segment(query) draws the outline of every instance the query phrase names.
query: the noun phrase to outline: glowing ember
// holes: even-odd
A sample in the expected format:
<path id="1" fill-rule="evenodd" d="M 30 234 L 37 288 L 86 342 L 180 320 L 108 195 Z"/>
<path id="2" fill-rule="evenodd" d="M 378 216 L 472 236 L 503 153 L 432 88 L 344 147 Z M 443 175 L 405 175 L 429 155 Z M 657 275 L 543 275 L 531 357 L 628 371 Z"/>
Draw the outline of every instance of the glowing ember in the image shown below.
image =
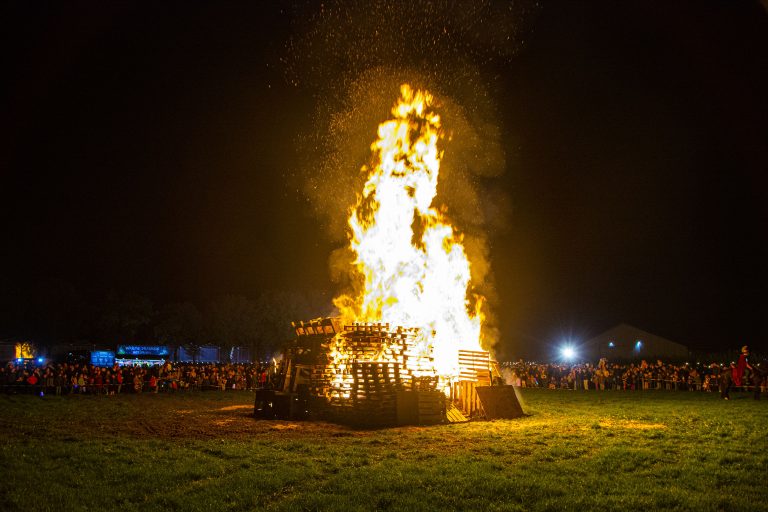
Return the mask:
<path id="1" fill-rule="evenodd" d="M 470 265 L 462 245 L 462 237 L 444 218 L 445 209 L 438 210 L 433 203 L 436 197 L 441 154 L 437 146 L 441 136 L 440 118 L 432 109 L 433 97 L 426 92 L 412 90 L 408 85 L 402 85 L 400 99 L 392 111 L 394 118 L 379 125 L 378 138 L 372 145 L 373 165 L 362 170 L 368 174 L 366 184 L 349 218 L 351 248 L 356 255 L 355 266 L 360 278 L 360 289 L 356 296 L 346 295 L 334 299 L 345 325 L 356 323 L 384 323 L 418 329 L 415 343 L 418 354 L 400 363 L 412 370 L 414 376 L 438 375 L 445 381 L 458 375 L 458 350 L 481 350 L 482 297 L 472 293 Z M 342 374 L 348 370 L 349 355 L 342 336 L 338 336 L 331 350 L 332 361 Z M 342 376 L 338 375 L 334 387 L 341 397 L 345 396 Z M 430 362 L 428 370 L 424 367 L 425 360 Z"/>

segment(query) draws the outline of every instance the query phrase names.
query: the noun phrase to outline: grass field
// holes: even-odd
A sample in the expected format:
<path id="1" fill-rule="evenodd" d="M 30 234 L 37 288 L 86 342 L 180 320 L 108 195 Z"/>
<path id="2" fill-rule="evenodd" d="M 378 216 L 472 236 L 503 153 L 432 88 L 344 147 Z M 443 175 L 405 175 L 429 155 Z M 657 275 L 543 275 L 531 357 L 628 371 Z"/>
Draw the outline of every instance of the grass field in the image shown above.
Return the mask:
<path id="1" fill-rule="evenodd" d="M 681 392 L 590 392 L 522 390 L 529 417 L 513 420 L 361 431 L 330 424 L 257 421 L 251 418 L 253 394 L 244 392 L 98 397 L 66 397 L 0 396 L 0 511 L 82 510 L 123 511 L 176 510 L 556 510 L 600 511 L 611 510 L 768 510 L 768 400 L 755 401 L 741 393 L 728 402 L 719 400 L 716 394 Z"/>

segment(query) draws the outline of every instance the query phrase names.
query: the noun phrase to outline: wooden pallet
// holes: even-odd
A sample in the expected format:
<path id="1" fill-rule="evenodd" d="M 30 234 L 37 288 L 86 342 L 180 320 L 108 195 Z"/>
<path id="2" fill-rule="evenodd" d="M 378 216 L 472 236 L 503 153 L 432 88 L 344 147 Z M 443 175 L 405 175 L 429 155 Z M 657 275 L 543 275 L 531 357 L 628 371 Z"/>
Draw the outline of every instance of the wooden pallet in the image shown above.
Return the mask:
<path id="1" fill-rule="evenodd" d="M 415 391 L 432 391 L 436 390 L 439 380 L 437 376 L 430 376 L 428 377 L 414 377 L 411 381 L 411 388 Z"/>
<path id="2" fill-rule="evenodd" d="M 461 410 L 463 414 L 470 417 L 477 416 L 482 416 L 484 413 L 482 406 L 476 391 L 478 385 L 478 381 L 460 381 L 451 385 L 451 401 Z"/>
<path id="3" fill-rule="evenodd" d="M 340 318 L 322 318 L 308 321 L 298 321 L 292 322 L 292 326 L 295 332 L 298 337 L 305 336 L 332 336 L 341 330 Z"/>
<path id="4" fill-rule="evenodd" d="M 455 423 L 468 422 L 469 420 L 453 403 L 449 403 L 446 408 L 446 418 L 449 423 Z"/>
<path id="5" fill-rule="evenodd" d="M 479 351 L 459 350 L 458 356 L 459 360 L 459 379 L 466 381 L 482 381 L 486 383 L 490 381 L 491 372 L 490 356 L 489 352 L 483 351 Z"/>

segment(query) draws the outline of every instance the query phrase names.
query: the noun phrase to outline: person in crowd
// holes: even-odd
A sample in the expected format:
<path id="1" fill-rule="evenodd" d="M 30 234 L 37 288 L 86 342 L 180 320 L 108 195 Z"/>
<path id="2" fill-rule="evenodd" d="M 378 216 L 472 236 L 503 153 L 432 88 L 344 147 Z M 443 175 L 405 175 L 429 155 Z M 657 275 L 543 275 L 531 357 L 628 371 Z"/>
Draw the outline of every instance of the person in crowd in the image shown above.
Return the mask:
<path id="1" fill-rule="evenodd" d="M 154 374 L 151 374 L 149 378 L 149 391 L 152 393 L 157 393 L 157 379 Z"/>
<path id="2" fill-rule="evenodd" d="M 138 394 L 142 393 L 143 384 L 141 372 L 137 370 L 138 371 L 134 371 L 133 384 L 134 392 Z"/>
<path id="3" fill-rule="evenodd" d="M 753 396 L 755 400 L 760 400 L 761 393 L 766 386 L 766 382 L 768 379 L 768 367 L 766 367 L 765 363 L 755 365 L 752 369 L 754 392 Z"/>
<path id="4" fill-rule="evenodd" d="M 120 394 L 122 390 L 124 376 L 123 375 L 123 370 L 115 365 L 115 368 L 112 369 L 115 371 L 116 389 L 116 394 Z"/>
<path id="5" fill-rule="evenodd" d="M 103 394 L 103 380 L 102 373 L 97 369 L 94 373 L 92 379 L 95 394 L 99 395 Z"/>
<path id="6" fill-rule="evenodd" d="M 738 362 L 735 369 L 733 373 L 733 386 L 741 387 L 746 384 L 744 382 L 745 370 L 749 370 L 752 371 L 752 367 L 749 363 L 748 359 L 749 353 L 749 349 L 746 345 L 741 348 L 741 353 L 739 357 Z"/>
<path id="7" fill-rule="evenodd" d="M 64 388 L 66 384 L 66 379 L 63 368 L 57 371 L 54 379 L 55 393 L 56 396 L 61 396 Z"/>
<path id="8" fill-rule="evenodd" d="M 736 367 L 734 363 L 731 363 L 729 368 L 727 368 L 720 372 L 719 379 L 720 395 L 722 399 L 727 400 L 731 399 L 729 393 L 733 377 Z"/>
<path id="9" fill-rule="evenodd" d="M 582 385 L 584 390 L 589 390 L 589 384 L 591 379 L 590 376 L 590 371 L 589 367 L 585 367 L 582 373 Z"/>
<path id="10" fill-rule="evenodd" d="M 77 378 L 77 387 L 79 391 L 80 394 L 84 394 L 87 392 L 86 381 L 86 377 L 84 373 L 78 373 Z"/>
<path id="11" fill-rule="evenodd" d="M 39 381 L 39 379 L 36 371 L 33 371 L 26 376 L 26 382 L 32 391 L 33 392 L 35 392 L 34 389 L 37 385 Z"/>

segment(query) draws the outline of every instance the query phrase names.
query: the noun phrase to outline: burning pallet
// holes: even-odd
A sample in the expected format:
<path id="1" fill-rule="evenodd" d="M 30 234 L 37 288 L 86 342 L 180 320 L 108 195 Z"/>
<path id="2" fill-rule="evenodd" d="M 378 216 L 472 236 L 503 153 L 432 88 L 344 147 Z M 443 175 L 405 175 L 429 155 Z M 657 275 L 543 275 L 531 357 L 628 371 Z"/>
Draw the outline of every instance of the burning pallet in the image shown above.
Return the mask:
<path id="1" fill-rule="evenodd" d="M 329 363 L 329 368 L 334 374 L 337 382 L 350 382 L 349 364 L 356 365 L 367 363 L 379 366 L 358 366 L 350 379 L 354 382 L 356 376 L 360 382 L 374 382 L 395 387 L 399 390 L 412 389 L 416 386 L 426 386 L 429 381 L 420 378 L 424 376 L 435 377 L 434 360 L 431 356 L 419 352 L 417 345 L 418 330 L 399 327 L 391 331 L 389 324 L 358 324 L 344 327 L 344 332 L 336 338 L 337 350 L 344 353 L 337 361 Z"/>
<path id="2" fill-rule="evenodd" d="M 476 389 L 480 386 L 489 386 L 492 382 L 492 361 L 487 351 L 458 351 L 459 380 L 449 383 L 441 382 L 436 372 L 432 355 L 422 342 L 419 330 L 381 323 L 341 326 L 337 319 L 321 319 L 293 324 L 297 337 L 286 347 L 280 372 L 283 377 L 274 401 L 288 401 L 290 406 L 280 405 L 280 409 L 304 411 L 309 416 L 362 425 L 379 426 L 399 424 L 429 424 L 462 421 L 485 414 Z M 262 395 L 260 410 L 265 417 L 269 416 L 270 395 Z M 295 395 L 295 399 L 281 399 L 279 395 Z"/>
<path id="3" fill-rule="evenodd" d="M 326 367 L 324 384 L 330 376 L 331 384 L 326 394 L 331 415 L 354 419 L 353 423 L 373 425 L 389 425 L 398 423 L 428 421 L 427 405 L 416 408 L 422 417 L 405 419 L 402 405 L 406 400 L 404 393 L 412 393 L 417 397 L 436 390 L 437 378 L 432 369 L 433 359 L 417 351 L 418 331 L 401 327 L 391 328 L 389 324 L 356 324 L 343 327 L 344 331 L 335 338 L 332 350 L 334 356 Z"/>

